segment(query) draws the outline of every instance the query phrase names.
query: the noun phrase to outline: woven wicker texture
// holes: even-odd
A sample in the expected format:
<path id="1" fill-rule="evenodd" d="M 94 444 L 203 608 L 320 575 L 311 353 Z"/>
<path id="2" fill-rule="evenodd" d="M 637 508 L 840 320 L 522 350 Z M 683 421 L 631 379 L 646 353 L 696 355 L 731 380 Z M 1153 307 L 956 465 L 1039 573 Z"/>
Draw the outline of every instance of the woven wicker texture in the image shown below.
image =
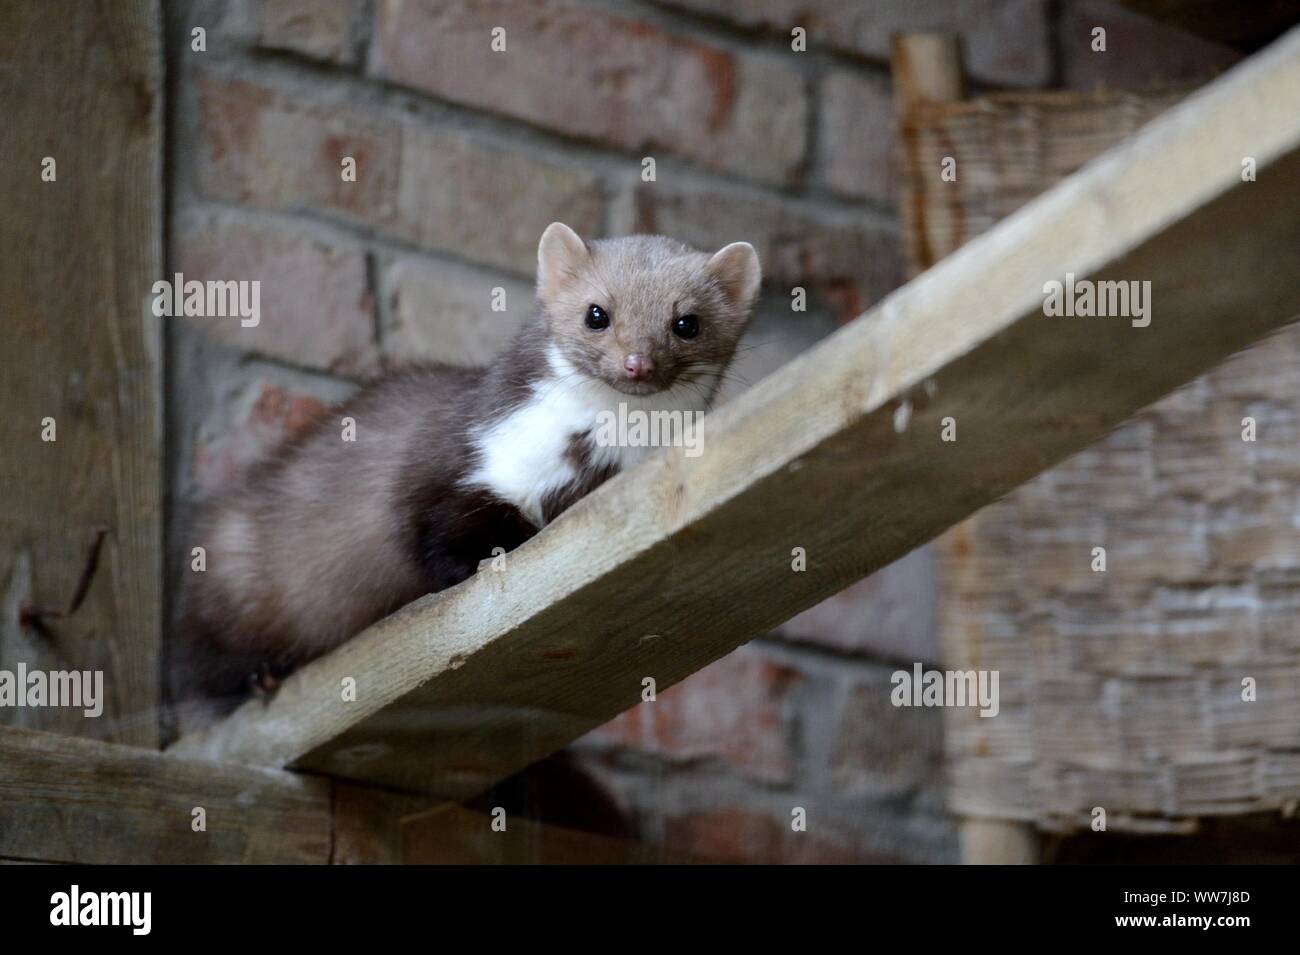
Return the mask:
<path id="1" fill-rule="evenodd" d="M 1293 808 L 1300 799 L 1300 327 L 1292 327 L 1154 405 L 1097 445 L 1038 478 L 951 531 L 940 544 L 942 578 L 940 624 L 945 667 L 999 670 L 1001 710 L 995 718 L 980 718 L 974 709 L 949 708 L 945 713 L 951 808 L 959 814 L 1025 820 L 1056 831 L 1087 827 L 1095 806 L 1106 809 L 1108 829 L 1188 832 L 1198 817 Z M 910 263 L 920 271 L 1117 143 L 1180 97 L 1174 93 L 1147 97 L 1099 92 L 1000 96 L 919 108 L 900 118 L 900 198 Z M 944 182 L 939 175 L 944 157 L 956 159 L 957 182 Z M 1093 571 L 1093 547 L 1106 548 L 1106 572 Z M 1256 441 L 1243 440 L 1244 418 L 1255 420 Z M 1254 680 L 1256 700 L 1242 699 L 1246 679 Z"/>

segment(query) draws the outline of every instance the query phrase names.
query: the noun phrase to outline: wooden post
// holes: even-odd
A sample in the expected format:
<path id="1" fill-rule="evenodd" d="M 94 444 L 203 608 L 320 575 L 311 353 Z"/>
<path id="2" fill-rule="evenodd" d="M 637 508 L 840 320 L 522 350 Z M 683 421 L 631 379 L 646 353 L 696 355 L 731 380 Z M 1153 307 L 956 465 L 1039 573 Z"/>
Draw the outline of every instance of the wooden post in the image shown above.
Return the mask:
<path id="1" fill-rule="evenodd" d="M 103 671 L 104 712 L 96 719 L 70 707 L 0 708 L 0 722 L 157 747 L 159 740 L 161 589 L 161 422 L 160 323 L 149 311 L 150 288 L 161 275 L 161 66 L 159 13 L 153 0 L 94 3 L 57 0 L 43 4 L 15 3 L 0 6 L 5 59 L 0 75 L 5 147 L 0 154 L 0 248 L 0 316 L 6 339 L 0 354 L 0 508 L 0 669 Z"/>
<path id="2" fill-rule="evenodd" d="M 906 34 L 893 37 L 891 44 L 891 70 L 897 117 L 897 160 L 908 173 L 908 182 L 940 182 L 941 168 L 920 169 L 921 158 L 917 133 L 918 111 L 936 104 L 960 102 L 964 96 L 963 67 L 959 37 L 947 34 Z M 933 229 L 928 207 L 931 192 L 920 188 L 910 188 L 903 194 L 900 206 L 909 270 L 915 276 L 960 247 L 963 238 L 946 230 Z M 935 189 L 940 192 L 958 190 L 958 182 L 951 182 Z"/>
<path id="3" fill-rule="evenodd" d="M 1036 827 L 1031 824 L 1012 820 L 967 817 L 960 820 L 959 839 L 962 861 L 967 864 L 1033 864 L 1039 861 L 1039 839 Z"/>
<path id="4" fill-rule="evenodd" d="M 924 103 L 939 103 L 960 102 L 964 97 L 963 67 L 959 35 L 932 33 L 896 34 L 891 40 L 891 75 L 897 110 L 905 113 Z"/>

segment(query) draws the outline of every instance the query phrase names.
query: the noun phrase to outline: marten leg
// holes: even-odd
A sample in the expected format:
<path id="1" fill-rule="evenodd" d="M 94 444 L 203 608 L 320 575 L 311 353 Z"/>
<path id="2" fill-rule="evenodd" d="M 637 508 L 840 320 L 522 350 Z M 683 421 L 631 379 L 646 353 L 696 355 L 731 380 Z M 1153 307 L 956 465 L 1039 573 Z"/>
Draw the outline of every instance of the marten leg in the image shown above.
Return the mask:
<path id="1" fill-rule="evenodd" d="M 248 676 L 247 686 L 253 696 L 268 701 L 274 696 L 285 678 L 291 673 L 293 668 L 290 666 L 263 659 L 257 663 L 253 671 Z"/>

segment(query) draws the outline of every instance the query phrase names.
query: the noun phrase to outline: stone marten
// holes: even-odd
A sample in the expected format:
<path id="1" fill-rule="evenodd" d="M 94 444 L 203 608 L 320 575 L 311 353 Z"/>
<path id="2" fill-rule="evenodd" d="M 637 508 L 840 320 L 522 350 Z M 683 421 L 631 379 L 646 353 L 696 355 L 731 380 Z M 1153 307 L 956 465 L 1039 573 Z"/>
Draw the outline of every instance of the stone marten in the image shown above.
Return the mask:
<path id="1" fill-rule="evenodd" d="M 253 675 L 269 690 L 282 673 L 335 647 L 363 628 L 423 594 L 451 587 L 473 574 L 482 560 L 518 546 L 581 497 L 654 449 L 597 443 L 592 434 L 599 414 L 615 410 L 707 410 L 748 323 L 760 283 L 759 257 L 749 243 L 735 242 L 710 255 L 663 236 L 636 236 L 586 242 L 561 222 L 543 232 L 538 249 L 537 308 L 508 348 L 484 369 L 429 365 L 388 375 L 368 386 L 205 506 L 192 538 L 207 549 L 206 572 L 189 574 L 182 615 L 181 683 L 204 696 L 237 697 Z M 354 440 L 342 441 L 339 420 L 354 421 Z"/>

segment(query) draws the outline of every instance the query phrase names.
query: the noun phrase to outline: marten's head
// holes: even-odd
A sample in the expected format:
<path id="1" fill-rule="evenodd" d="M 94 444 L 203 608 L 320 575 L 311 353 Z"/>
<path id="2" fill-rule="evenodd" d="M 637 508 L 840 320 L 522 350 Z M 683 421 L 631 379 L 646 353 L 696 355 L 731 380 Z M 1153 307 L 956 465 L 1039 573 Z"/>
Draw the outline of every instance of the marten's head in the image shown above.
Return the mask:
<path id="1" fill-rule="evenodd" d="M 578 372 L 600 380 L 626 394 L 647 395 L 680 384 L 710 391 L 729 362 L 747 324 L 759 288 L 761 271 L 757 254 L 750 244 L 736 241 L 711 255 L 662 236 L 640 236 L 585 242 L 567 225 L 555 222 L 544 231 L 539 245 L 538 296 L 555 343 Z"/>

